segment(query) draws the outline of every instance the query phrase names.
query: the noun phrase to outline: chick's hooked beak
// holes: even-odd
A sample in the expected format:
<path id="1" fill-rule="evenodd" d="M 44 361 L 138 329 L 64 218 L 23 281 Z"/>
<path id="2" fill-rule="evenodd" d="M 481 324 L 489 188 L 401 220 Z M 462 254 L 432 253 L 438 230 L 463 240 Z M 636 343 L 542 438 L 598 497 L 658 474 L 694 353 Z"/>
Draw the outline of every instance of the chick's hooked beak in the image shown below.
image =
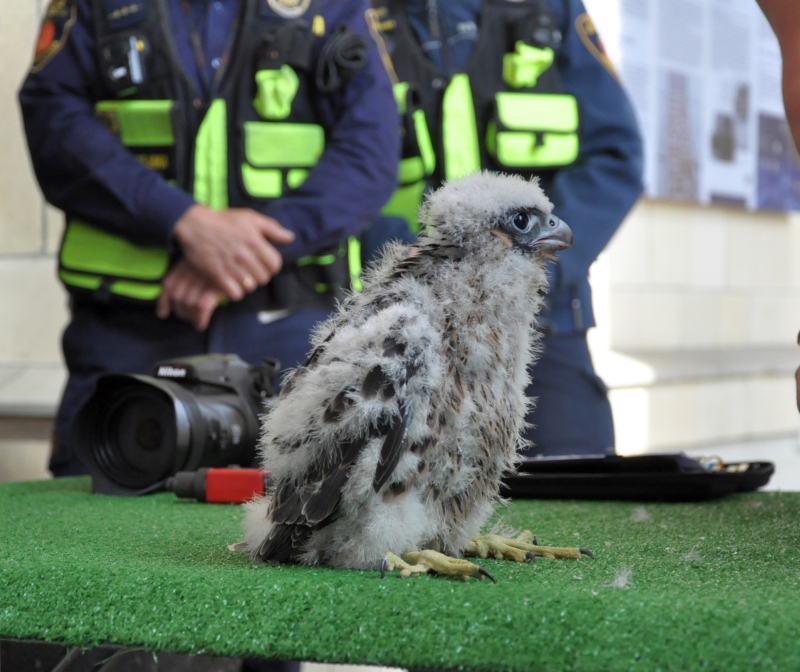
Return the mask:
<path id="1" fill-rule="evenodd" d="M 532 242 L 532 247 L 552 252 L 568 248 L 572 245 L 573 239 L 573 235 L 569 226 L 559 218 L 551 214 L 543 218 L 533 241 Z"/>

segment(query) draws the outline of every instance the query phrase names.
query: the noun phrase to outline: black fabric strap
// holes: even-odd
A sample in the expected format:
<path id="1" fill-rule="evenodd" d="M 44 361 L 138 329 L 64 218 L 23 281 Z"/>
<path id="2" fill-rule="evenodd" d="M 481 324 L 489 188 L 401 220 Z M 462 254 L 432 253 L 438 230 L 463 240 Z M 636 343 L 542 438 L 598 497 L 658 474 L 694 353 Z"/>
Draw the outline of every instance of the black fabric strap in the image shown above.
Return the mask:
<path id="1" fill-rule="evenodd" d="M 198 78 L 201 84 L 205 97 L 209 98 L 214 94 L 218 87 L 230 58 L 230 54 L 238 29 L 241 13 L 238 12 L 232 24 L 222 53 L 220 66 L 216 69 L 213 79 L 208 80 L 206 62 L 203 41 L 198 30 L 189 0 L 182 0 L 181 7 L 185 19 L 194 56 L 198 71 Z M 206 4 L 205 10 L 207 21 L 208 4 Z"/>

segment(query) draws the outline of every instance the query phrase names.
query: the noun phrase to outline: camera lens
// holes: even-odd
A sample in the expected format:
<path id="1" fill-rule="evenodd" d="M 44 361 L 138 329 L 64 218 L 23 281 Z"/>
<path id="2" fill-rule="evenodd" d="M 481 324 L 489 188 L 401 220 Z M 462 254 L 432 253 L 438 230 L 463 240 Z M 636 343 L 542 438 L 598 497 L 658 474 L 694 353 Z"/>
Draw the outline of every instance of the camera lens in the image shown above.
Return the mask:
<path id="1" fill-rule="evenodd" d="M 262 398 L 253 386 L 254 374 L 250 367 L 237 357 L 220 355 L 186 360 L 201 370 L 197 374 L 193 368 L 188 378 L 175 380 L 137 374 L 106 374 L 100 377 L 93 395 L 78 411 L 70 429 L 70 443 L 92 477 L 93 491 L 108 494 L 142 494 L 150 491 L 179 470 L 191 471 L 204 467 L 222 467 L 234 464 L 249 465 L 255 454 L 259 427 L 258 414 Z M 185 370 L 170 363 L 163 366 L 166 374 Z"/>
<path id="2" fill-rule="evenodd" d="M 130 480 L 130 487 L 138 487 L 146 485 L 169 475 L 175 461 L 175 421 L 172 404 L 157 391 L 142 387 L 124 391 L 111 402 L 104 423 L 101 449 L 103 460 L 109 471 L 114 473 L 115 477 Z"/>
<path id="3" fill-rule="evenodd" d="M 220 461 L 224 464 L 238 463 L 242 458 L 242 452 L 243 444 L 254 443 L 256 439 L 248 429 L 247 418 L 243 415 L 239 399 L 234 395 L 220 395 L 213 399 L 206 400 L 201 398 L 197 400 L 197 406 L 205 422 L 206 430 L 204 453 L 204 460 L 213 462 Z M 212 466 L 210 463 L 202 466 Z"/>

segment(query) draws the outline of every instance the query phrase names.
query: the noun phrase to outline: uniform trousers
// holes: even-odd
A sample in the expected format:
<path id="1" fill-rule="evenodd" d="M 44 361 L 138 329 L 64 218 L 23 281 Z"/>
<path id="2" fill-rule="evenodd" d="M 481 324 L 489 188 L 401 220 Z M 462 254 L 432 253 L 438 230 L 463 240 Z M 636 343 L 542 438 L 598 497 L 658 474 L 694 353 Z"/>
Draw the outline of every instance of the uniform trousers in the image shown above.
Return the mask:
<path id="1" fill-rule="evenodd" d="M 523 435 L 535 445 L 524 451 L 523 456 L 550 455 L 581 455 L 614 453 L 614 427 L 606 386 L 594 371 L 585 331 L 571 333 L 548 335 L 544 340 L 544 349 L 541 356 L 531 369 L 532 381 L 525 392 L 528 397 L 535 400 L 535 406 L 525 419 L 531 426 Z"/>
<path id="2" fill-rule="evenodd" d="M 78 410 L 91 395 L 99 375 L 109 372 L 151 374 L 155 362 L 209 353 L 236 354 L 251 364 L 257 365 L 267 356 L 281 361 L 282 373 L 304 361 L 310 349 L 310 331 L 315 324 L 329 315 L 328 309 L 303 310 L 266 324 L 259 320 L 259 314 L 238 309 L 234 306 L 222 306 L 216 310 L 206 331 L 198 332 L 189 323 L 173 317 L 163 320 L 156 317 L 152 306 L 123 305 L 119 303 L 105 305 L 75 300 L 71 308 L 72 318 L 62 337 L 62 347 L 69 376 L 56 417 L 54 431 L 54 448 L 49 467 L 54 476 L 67 476 L 87 473 L 69 446 L 69 425 Z"/>

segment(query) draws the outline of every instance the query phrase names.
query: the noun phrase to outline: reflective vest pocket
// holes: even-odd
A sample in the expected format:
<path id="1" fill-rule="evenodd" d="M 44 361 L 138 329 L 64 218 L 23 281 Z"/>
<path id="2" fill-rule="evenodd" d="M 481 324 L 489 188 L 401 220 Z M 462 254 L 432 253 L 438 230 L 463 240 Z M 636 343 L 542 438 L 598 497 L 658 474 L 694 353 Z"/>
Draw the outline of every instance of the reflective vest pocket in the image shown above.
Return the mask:
<path id="1" fill-rule="evenodd" d="M 505 55 L 503 59 L 503 79 L 505 83 L 514 88 L 532 87 L 536 86 L 539 76 L 552 65 L 554 58 L 553 48 L 538 48 L 518 40 L 515 45 L 515 51 Z"/>
<path id="2" fill-rule="evenodd" d="M 243 125 L 244 144 L 243 161 L 241 165 L 242 184 L 249 195 L 256 198 L 280 198 L 287 189 L 296 188 L 304 182 L 310 169 L 317 163 L 325 148 L 325 132 L 322 126 L 308 123 L 245 121 Z M 295 274 L 301 280 L 300 285 L 317 293 L 333 295 L 348 285 L 348 269 L 353 277 L 350 283 L 356 289 L 360 268 L 352 270 L 352 259 L 344 248 L 324 254 L 307 256 L 298 260 Z M 288 305 L 294 304 L 295 298 Z"/>
<path id="3" fill-rule="evenodd" d="M 95 104 L 95 116 L 126 147 L 143 163 L 169 180 L 176 178 L 176 134 L 175 130 L 176 104 L 171 100 L 104 100 Z"/>
<path id="4" fill-rule="evenodd" d="M 161 281 L 170 265 L 170 255 L 165 248 L 140 246 L 77 219 L 70 219 L 67 223 L 59 254 L 59 277 L 70 291 L 89 294 L 103 301 L 116 297 L 137 301 L 152 302 L 161 294 Z M 177 170 L 176 145 L 176 103 L 171 100 L 103 100 L 95 104 L 95 116 L 141 162 L 171 181 L 175 179 Z"/>
<path id="5" fill-rule="evenodd" d="M 160 295 L 162 278 L 166 274 L 170 260 L 168 251 L 164 248 L 138 246 L 118 236 L 108 233 L 79 220 L 72 219 L 67 224 L 59 256 L 59 277 L 70 290 L 89 292 L 96 296 L 107 299 L 114 295 L 139 301 L 153 301 Z"/>
<path id="6" fill-rule="evenodd" d="M 548 169 L 564 167 L 571 164 L 577 159 L 579 151 L 579 140 L 578 136 L 579 118 L 577 102 L 573 95 L 562 94 L 547 94 L 503 92 L 495 95 L 493 115 L 487 127 L 486 147 L 489 153 L 499 167 L 510 169 Z"/>
<path id="7" fill-rule="evenodd" d="M 256 96 L 253 102 L 253 106 L 262 118 L 270 120 L 286 119 L 291 111 L 292 102 L 297 92 L 299 85 L 299 79 L 295 71 L 288 65 L 284 64 L 278 69 L 264 69 L 255 73 L 256 85 Z"/>
<path id="8" fill-rule="evenodd" d="M 259 198 L 276 198 L 281 196 L 286 188 L 295 188 L 303 182 L 310 168 L 316 164 L 323 152 L 325 145 L 325 133 L 321 126 L 312 124 L 249 121 L 244 123 L 244 161 L 241 168 L 244 187 L 249 195 Z"/>

